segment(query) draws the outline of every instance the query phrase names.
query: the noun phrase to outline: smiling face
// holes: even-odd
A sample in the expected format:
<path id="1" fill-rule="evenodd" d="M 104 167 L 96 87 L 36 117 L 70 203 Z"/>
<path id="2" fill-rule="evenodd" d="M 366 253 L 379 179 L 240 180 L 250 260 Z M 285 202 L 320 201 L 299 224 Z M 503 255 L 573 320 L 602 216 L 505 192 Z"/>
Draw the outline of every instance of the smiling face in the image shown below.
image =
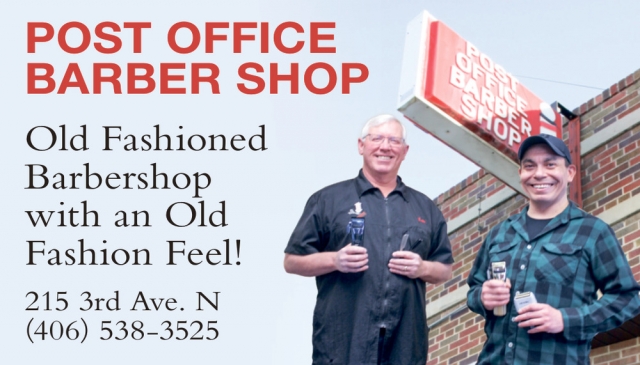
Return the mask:
<path id="1" fill-rule="evenodd" d="M 527 150 L 522 159 L 519 171 L 520 181 L 523 188 L 530 200 L 530 207 L 529 214 L 535 218 L 550 218 L 554 217 L 562 211 L 568 204 L 567 192 L 569 183 L 573 180 L 576 171 L 575 166 L 571 165 L 567 166 L 566 160 L 562 157 L 557 155 L 545 144 L 539 144 L 531 147 Z"/>
<path id="2" fill-rule="evenodd" d="M 363 157 L 363 171 L 367 177 L 371 177 L 377 180 L 387 180 L 391 178 L 395 179 L 401 164 L 405 157 L 408 150 L 409 146 L 404 143 L 398 146 L 392 146 L 389 142 L 388 138 L 384 138 L 380 143 L 373 142 L 371 136 L 393 137 L 402 140 L 402 128 L 399 123 L 391 121 L 371 128 L 369 130 L 369 134 L 366 138 L 358 140 L 358 146 L 359 152 Z"/>

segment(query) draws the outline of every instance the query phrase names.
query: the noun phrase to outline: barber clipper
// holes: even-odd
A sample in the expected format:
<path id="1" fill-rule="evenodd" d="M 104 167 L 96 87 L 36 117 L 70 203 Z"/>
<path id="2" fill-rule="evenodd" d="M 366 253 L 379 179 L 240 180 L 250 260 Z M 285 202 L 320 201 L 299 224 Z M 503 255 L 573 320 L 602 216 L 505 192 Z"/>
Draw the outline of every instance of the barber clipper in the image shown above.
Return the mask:
<path id="1" fill-rule="evenodd" d="M 515 296 L 514 300 L 514 304 L 518 312 L 523 308 L 531 304 L 537 303 L 534 293 L 530 292 L 523 292 L 525 293 L 520 293 Z"/>
<path id="2" fill-rule="evenodd" d="M 498 280 L 506 281 L 506 262 L 503 261 L 499 262 L 491 262 L 491 270 L 492 278 Z M 506 316 L 506 305 L 502 305 L 494 308 L 493 311 L 495 316 Z"/>

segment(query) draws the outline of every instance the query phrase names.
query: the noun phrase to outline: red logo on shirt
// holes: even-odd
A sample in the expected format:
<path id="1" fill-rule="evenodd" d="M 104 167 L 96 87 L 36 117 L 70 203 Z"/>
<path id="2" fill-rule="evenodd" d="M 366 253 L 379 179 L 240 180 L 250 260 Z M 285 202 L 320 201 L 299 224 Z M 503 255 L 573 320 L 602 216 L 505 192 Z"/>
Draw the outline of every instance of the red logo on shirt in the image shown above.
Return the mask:
<path id="1" fill-rule="evenodd" d="M 426 222 L 423 218 L 419 217 L 418 216 L 418 221 L 421 223 L 425 224 Z"/>

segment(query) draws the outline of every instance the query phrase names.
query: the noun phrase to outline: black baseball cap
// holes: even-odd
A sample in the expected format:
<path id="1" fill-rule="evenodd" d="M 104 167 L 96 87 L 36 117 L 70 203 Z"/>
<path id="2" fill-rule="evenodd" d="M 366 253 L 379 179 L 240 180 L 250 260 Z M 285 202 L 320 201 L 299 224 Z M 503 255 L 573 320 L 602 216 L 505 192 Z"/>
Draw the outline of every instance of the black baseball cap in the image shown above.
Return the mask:
<path id="1" fill-rule="evenodd" d="M 546 134 L 539 134 L 541 135 L 531 136 L 524 140 L 520 146 L 518 153 L 518 158 L 521 162 L 525 153 L 528 149 L 534 145 L 541 144 L 545 144 L 550 147 L 553 152 L 557 155 L 563 157 L 567 160 L 569 164 L 573 164 L 572 163 L 570 152 L 568 148 L 564 142 L 560 139 L 554 136 Z"/>

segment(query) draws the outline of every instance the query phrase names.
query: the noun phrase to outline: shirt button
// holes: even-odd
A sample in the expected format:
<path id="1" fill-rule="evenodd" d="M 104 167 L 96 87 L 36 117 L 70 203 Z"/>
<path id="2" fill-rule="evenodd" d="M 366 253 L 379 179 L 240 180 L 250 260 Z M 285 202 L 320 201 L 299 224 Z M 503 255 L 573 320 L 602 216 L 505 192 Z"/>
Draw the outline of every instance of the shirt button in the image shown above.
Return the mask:
<path id="1" fill-rule="evenodd" d="M 523 265 L 520 266 L 520 269 L 523 270 L 527 267 L 523 264 Z"/>
<path id="2" fill-rule="evenodd" d="M 517 290 L 515 294 L 518 295 L 521 293 L 518 291 Z"/>
<path id="3" fill-rule="evenodd" d="M 530 250 L 532 246 L 531 245 L 527 245 L 527 249 L 529 249 Z"/>
<path id="4" fill-rule="evenodd" d="M 513 343 L 511 342 L 509 342 L 508 345 L 509 348 L 512 348 L 513 347 Z"/>
<path id="5" fill-rule="evenodd" d="M 511 317 L 512 322 L 515 322 L 515 317 Z"/>

